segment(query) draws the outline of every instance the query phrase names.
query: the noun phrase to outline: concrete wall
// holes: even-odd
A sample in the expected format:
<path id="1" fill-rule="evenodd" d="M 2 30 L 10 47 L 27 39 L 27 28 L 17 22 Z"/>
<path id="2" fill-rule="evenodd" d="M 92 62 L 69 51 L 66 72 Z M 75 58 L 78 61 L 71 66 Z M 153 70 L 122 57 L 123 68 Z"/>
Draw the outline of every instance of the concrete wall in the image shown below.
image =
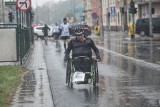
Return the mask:
<path id="1" fill-rule="evenodd" d="M 16 41 L 16 29 L 12 28 L 14 29 L 0 29 L 0 61 L 15 61 L 17 60 Z"/>

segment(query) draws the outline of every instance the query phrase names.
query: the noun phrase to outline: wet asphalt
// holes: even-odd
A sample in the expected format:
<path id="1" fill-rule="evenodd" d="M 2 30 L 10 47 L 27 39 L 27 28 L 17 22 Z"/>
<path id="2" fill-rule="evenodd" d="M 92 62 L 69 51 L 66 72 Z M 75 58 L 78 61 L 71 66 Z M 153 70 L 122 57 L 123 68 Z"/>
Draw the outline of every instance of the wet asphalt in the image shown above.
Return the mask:
<path id="1" fill-rule="evenodd" d="M 68 87 L 65 82 L 66 68 L 66 63 L 63 61 L 64 55 L 63 43 L 61 42 L 61 47 L 59 48 L 56 47 L 56 43 L 51 37 L 47 45 L 44 44 L 44 41 L 40 40 L 35 40 L 35 54 L 32 55 L 31 59 L 32 59 L 28 66 L 28 73 L 24 77 L 24 83 L 22 83 L 23 89 L 21 86 L 19 89 L 12 104 L 13 107 L 160 107 L 160 54 L 160 41 L 156 39 L 145 38 L 141 38 L 137 36 L 135 40 L 131 40 L 125 33 L 119 33 L 111 32 L 108 37 L 106 33 L 103 38 L 99 37 L 92 36 L 92 37 L 100 51 L 102 61 L 98 63 L 99 71 L 99 81 L 98 86 L 94 88 L 92 84 L 85 84 L 78 85 L 74 83 L 73 88 Z M 20 93 L 24 93 L 21 95 Z"/>
<path id="2" fill-rule="evenodd" d="M 93 38 L 100 51 L 101 56 L 102 60 L 99 64 L 99 76 L 100 80 L 98 85 L 95 89 L 92 84 L 80 85 L 74 84 L 72 88 L 68 87 L 65 82 L 66 65 L 63 61 L 64 55 L 63 44 L 61 41 L 61 46 L 60 51 L 56 48 L 54 40 L 50 40 L 47 46 L 43 45 L 44 52 L 51 88 L 54 106 L 57 107 L 160 107 L 160 67 L 159 63 L 160 59 L 159 52 L 160 43 L 156 40 L 135 38 L 137 39 L 132 40 L 123 34 L 114 34 L 114 33 L 109 36 L 105 36 L 104 38 L 96 38 L 98 37 Z"/>

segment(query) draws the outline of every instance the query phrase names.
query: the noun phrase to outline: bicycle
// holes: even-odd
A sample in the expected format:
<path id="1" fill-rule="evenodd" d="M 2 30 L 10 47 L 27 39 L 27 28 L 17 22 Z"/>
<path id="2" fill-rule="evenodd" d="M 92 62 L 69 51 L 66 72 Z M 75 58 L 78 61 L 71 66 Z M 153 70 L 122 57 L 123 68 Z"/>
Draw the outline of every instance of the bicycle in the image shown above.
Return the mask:
<path id="1" fill-rule="evenodd" d="M 48 45 L 48 36 L 44 36 L 44 40 L 46 45 Z"/>
<path id="2" fill-rule="evenodd" d="M 84 81 L 80 82 L 74 82 L 77 84 L 89 84 L 93 83 L 93 86 L 96 87 L 96 86 L 99 81 L 98 66 L 97 60 L 93 58 L 89 60 L 93 61 L 92 62 L 90 69 L 90 72 L 86 72 L 82 71 L 81 72 L 85 73 L 85 76 L 88 75 L 88 81 L 89 79 L 92 80 L 88 83 L 82 82 Z M 67 62 L 66 77 L 66 84 L 70 87 L 72 88 L 73 86 L 74 81 L 73 80 L 74 73 L 77 72 L 75 68 L 75 66 L 73 62 L 75 62 L 73 61 L 75 60 L 70 58 Z M 79 56 L 84 58 L 87 56 Z"/>
<path id="3" fill-rule="evenodd" d="M 56 48 L 59 53 L 61 50 L 61 44 L 59 40 L 57 40 L 56 43 Z"/>

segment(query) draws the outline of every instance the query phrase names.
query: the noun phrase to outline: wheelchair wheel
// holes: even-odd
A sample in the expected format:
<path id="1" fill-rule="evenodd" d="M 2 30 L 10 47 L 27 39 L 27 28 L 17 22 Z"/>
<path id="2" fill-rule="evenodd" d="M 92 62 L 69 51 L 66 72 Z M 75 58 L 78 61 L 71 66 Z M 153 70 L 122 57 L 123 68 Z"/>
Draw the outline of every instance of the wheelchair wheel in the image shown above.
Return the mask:
<path id="1" fill-rule="evenodd" d="M 99 81 L 98 72 L 98 68 L 97 61 L 94 61 L 94 67 L 93 72 L 94 70 L 93 75 L 93 86 L 96 87 L 96 85 Z"/>
<path id="2" fill-rule="evenodd" d="M 68 60 L 67 64 L 66 77 L 66 82 L 68 86 L 73 87 L 72 78 L 72 71 L 70 70 L 72 70 L 71 66 L 72 66 L 71 64 L 71 60 Z"/>
<path id="3" fill-rule="evenodd" d="M 99 78 L 98 69 L 98 65 L 97 61 L 95 62 L 96 68 L 96 75 L 97 73 L 96 77 L 97 81 L 95 82 L 99 83 Z"/>
<path id="4" fill-rule="evenodd" d="M 69 76 L 69 72 L 71 71 L 71 62 L 69 61 L 67 62 L 66 75 L 66 83 L 68 83 L 68 82 L 69 78 L 68 80 Z"/>
<path id="5" fill-rule="evenodd" d="M 72 79 L 73 76 L 71 70 L 69 73 L 68 83 L 68 87 L 69 85 L 72 89 L 73 86 Z"/>

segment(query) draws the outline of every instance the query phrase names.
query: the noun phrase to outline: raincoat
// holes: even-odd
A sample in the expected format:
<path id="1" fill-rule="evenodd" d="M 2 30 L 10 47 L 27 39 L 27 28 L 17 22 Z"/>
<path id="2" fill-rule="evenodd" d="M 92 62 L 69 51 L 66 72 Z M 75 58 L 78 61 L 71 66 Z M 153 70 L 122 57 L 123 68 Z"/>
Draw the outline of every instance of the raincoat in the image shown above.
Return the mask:
<path id="1" fill-rule="evenodd" d="M 134 30 L 133 23 L 129 23 L 128 28 L 128 34 L 129 36 L 134 35 Z"/>
<path id="2" fill-rule="evenodd" d="M 101 26 L 97 25 L 94 27 L 94 31 L 95 35 L 100 36 L 100 27 Z"/>

